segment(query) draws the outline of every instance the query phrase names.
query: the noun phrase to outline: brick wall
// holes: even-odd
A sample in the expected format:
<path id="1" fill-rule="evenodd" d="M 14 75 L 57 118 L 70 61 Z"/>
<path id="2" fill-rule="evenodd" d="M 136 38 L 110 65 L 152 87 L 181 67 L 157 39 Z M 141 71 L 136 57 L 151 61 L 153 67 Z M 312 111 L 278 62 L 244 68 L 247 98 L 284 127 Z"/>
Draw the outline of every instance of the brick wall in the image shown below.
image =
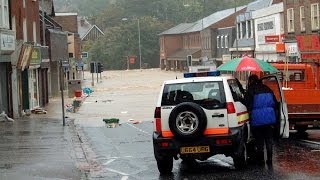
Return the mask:
<path id="1" fill-rule="evenodd" d="M 14 23 L 12 22 L 13 16 L 15 20 L 16 34 L 16 39 L 19 40 L 23 40 L 23 19 L 26 18 L 27 26 L 27 41 L 32 42 L 33 42 L 34 38 L 33 37 L 33 22 L 37 23 L 36 24 L 36 36 L 37 43 L 40 43 L 40 30 L 39 9 L 39 3 L 38 1 L 26 0 L 26 6 L 24 9 L 23 5 L 23 1 L 21 0 L 12 0 L 10 1 L 11 5 L 10 9 L 11 13 L 11 23 Z M 10 25 L 13 26 L 15 25 Z"/>
<path id="2" fill-rule="evenodd" d="M 318 0 L 284 0 L 284 28 L 286 39 L 287 40 L 293 40 L 295 39 L 295 35 L 301 34 L 305 34 L 318 33 L 311 30 L 311 4 L 316 3 L 320 3 L 320 1 Z M 287 10 L 291 8 L 295 9 L 294 10 L 294 32 L 292 33 L 288 33 L 287 11 Z M 304 6 L 305 20 L 305 32 L 301 32 L 300 15 L 300 6 Z"/>
<path id="3" fill-rule="evenodd" d="M 65 31 L 66 31 L 74 33 L 78 33 L 77 16 L 78 15 L 68 15 L 64 16 L 56 16 L 55 15 L 54 20 L 62 26 L 62 30 Z"/>

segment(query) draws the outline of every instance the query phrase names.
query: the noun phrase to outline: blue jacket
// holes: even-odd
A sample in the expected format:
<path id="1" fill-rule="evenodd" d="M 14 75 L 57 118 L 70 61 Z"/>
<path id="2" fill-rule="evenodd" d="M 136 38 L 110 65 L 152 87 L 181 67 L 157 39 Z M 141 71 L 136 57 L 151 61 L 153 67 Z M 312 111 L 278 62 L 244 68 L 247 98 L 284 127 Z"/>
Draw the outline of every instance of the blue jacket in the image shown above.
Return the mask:
<path id="1" fill-rule="evenodd" d="M 250 123 L 252 126 L 256 126 L 271 125 L 275 124 L 277 120 L 276 115 L 276 99 L 271 89 L 265 85 L 261 83 L 258 83 L 248 88 L 247 105 L 248 109 L 250 113 Z"/>

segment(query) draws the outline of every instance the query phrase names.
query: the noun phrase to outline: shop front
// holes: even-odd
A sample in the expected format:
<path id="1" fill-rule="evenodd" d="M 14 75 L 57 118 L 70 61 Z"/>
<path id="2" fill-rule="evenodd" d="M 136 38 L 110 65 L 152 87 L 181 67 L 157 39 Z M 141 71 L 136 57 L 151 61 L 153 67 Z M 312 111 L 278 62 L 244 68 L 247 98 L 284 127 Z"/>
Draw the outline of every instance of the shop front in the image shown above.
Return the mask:
<path id="1" fill-rule="evenodd" d="M 0 29 L 0 82 L 0 113 L 4 112 L 3 111 L 11 117 L 12 117 L 13 112 L 12 107 L 12 101 L 11 96 L 12 98 L 11 81 L 11 54 L 14 52 L 15 48 L 15 31 L 3 29 Z"/>
<path id="2" fill-rule="evenodd" d="M 29 109 L 31 110 L 36 108 L 40 106 L 40 93 L 39 82 L 41 71 L 40 72 L 41 55 L 41 51 L 40 47 L 33 47 L 31 59 L 30 64 L 28 71 L 29 93 Z"/>

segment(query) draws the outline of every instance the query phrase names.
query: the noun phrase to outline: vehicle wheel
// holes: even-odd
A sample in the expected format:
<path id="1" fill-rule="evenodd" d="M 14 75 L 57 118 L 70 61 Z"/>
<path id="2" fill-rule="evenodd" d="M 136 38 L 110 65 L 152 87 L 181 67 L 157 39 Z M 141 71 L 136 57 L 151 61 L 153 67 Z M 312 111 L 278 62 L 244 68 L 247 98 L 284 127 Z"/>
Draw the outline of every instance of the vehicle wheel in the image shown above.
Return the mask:
<path id="1" fill-rule="evenodd" d="M 194 103 L 190 102 L 184 102 L 175 107 L 172 111 L 169 117 L 169 125 L 170 129 L 174 135 L 177 139 L 186 141 L 187 140 L 194 140 L 202 136 L 207 124 L 207 119 L 205 113 L 202 108 L 198 105 Z"/>
<path id="2" fill-rule="evenodd" d="M 234 165 L 236 169 L 241 170 L 239 169 L 244 169 L 246 167 L 247 163 L 247 152 L 246 143 L 241 143 L 241 144 L 238 151 L 233 157 Z"/>
<path id="3" fill-rule="evenodd" d="M 173 164 L 173 158 L 171 157 L 165 157 L 167 158 L 157 159 L 156 158 L 157 164 L 158 169 L 160 173 L 161 174 L 170 174 L 172 172 Z"/>
<path id="4" fill-rule="evenodd" d="M 305 133 L 308 127 L 307 125 L 303 125 L 301 126 L 296 126 L 296 129 L 298 133 Z"/>

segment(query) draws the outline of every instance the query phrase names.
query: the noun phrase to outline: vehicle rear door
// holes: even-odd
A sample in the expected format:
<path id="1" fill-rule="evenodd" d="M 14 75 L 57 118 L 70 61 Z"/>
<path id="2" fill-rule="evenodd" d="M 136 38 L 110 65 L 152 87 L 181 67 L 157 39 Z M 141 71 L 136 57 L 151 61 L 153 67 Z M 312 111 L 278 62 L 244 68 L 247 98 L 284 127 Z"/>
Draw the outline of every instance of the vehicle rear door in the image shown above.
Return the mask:
<path id="1" fill-rule="evenodd" d="M 276 126 L 278 134 L 275 135 L 280 138 L 288 138 L 289 136 L 289 126 L 288 115 L 287 104 L 285 100 L 284 95 L 280 81 L 277 76 L 278 75 L 268 75 L 261 78 L 262 83 L 268 86 L 274 93 L 278 102 L 278 113 L 277 111 L 278 119 L 277 124 Z"/>

